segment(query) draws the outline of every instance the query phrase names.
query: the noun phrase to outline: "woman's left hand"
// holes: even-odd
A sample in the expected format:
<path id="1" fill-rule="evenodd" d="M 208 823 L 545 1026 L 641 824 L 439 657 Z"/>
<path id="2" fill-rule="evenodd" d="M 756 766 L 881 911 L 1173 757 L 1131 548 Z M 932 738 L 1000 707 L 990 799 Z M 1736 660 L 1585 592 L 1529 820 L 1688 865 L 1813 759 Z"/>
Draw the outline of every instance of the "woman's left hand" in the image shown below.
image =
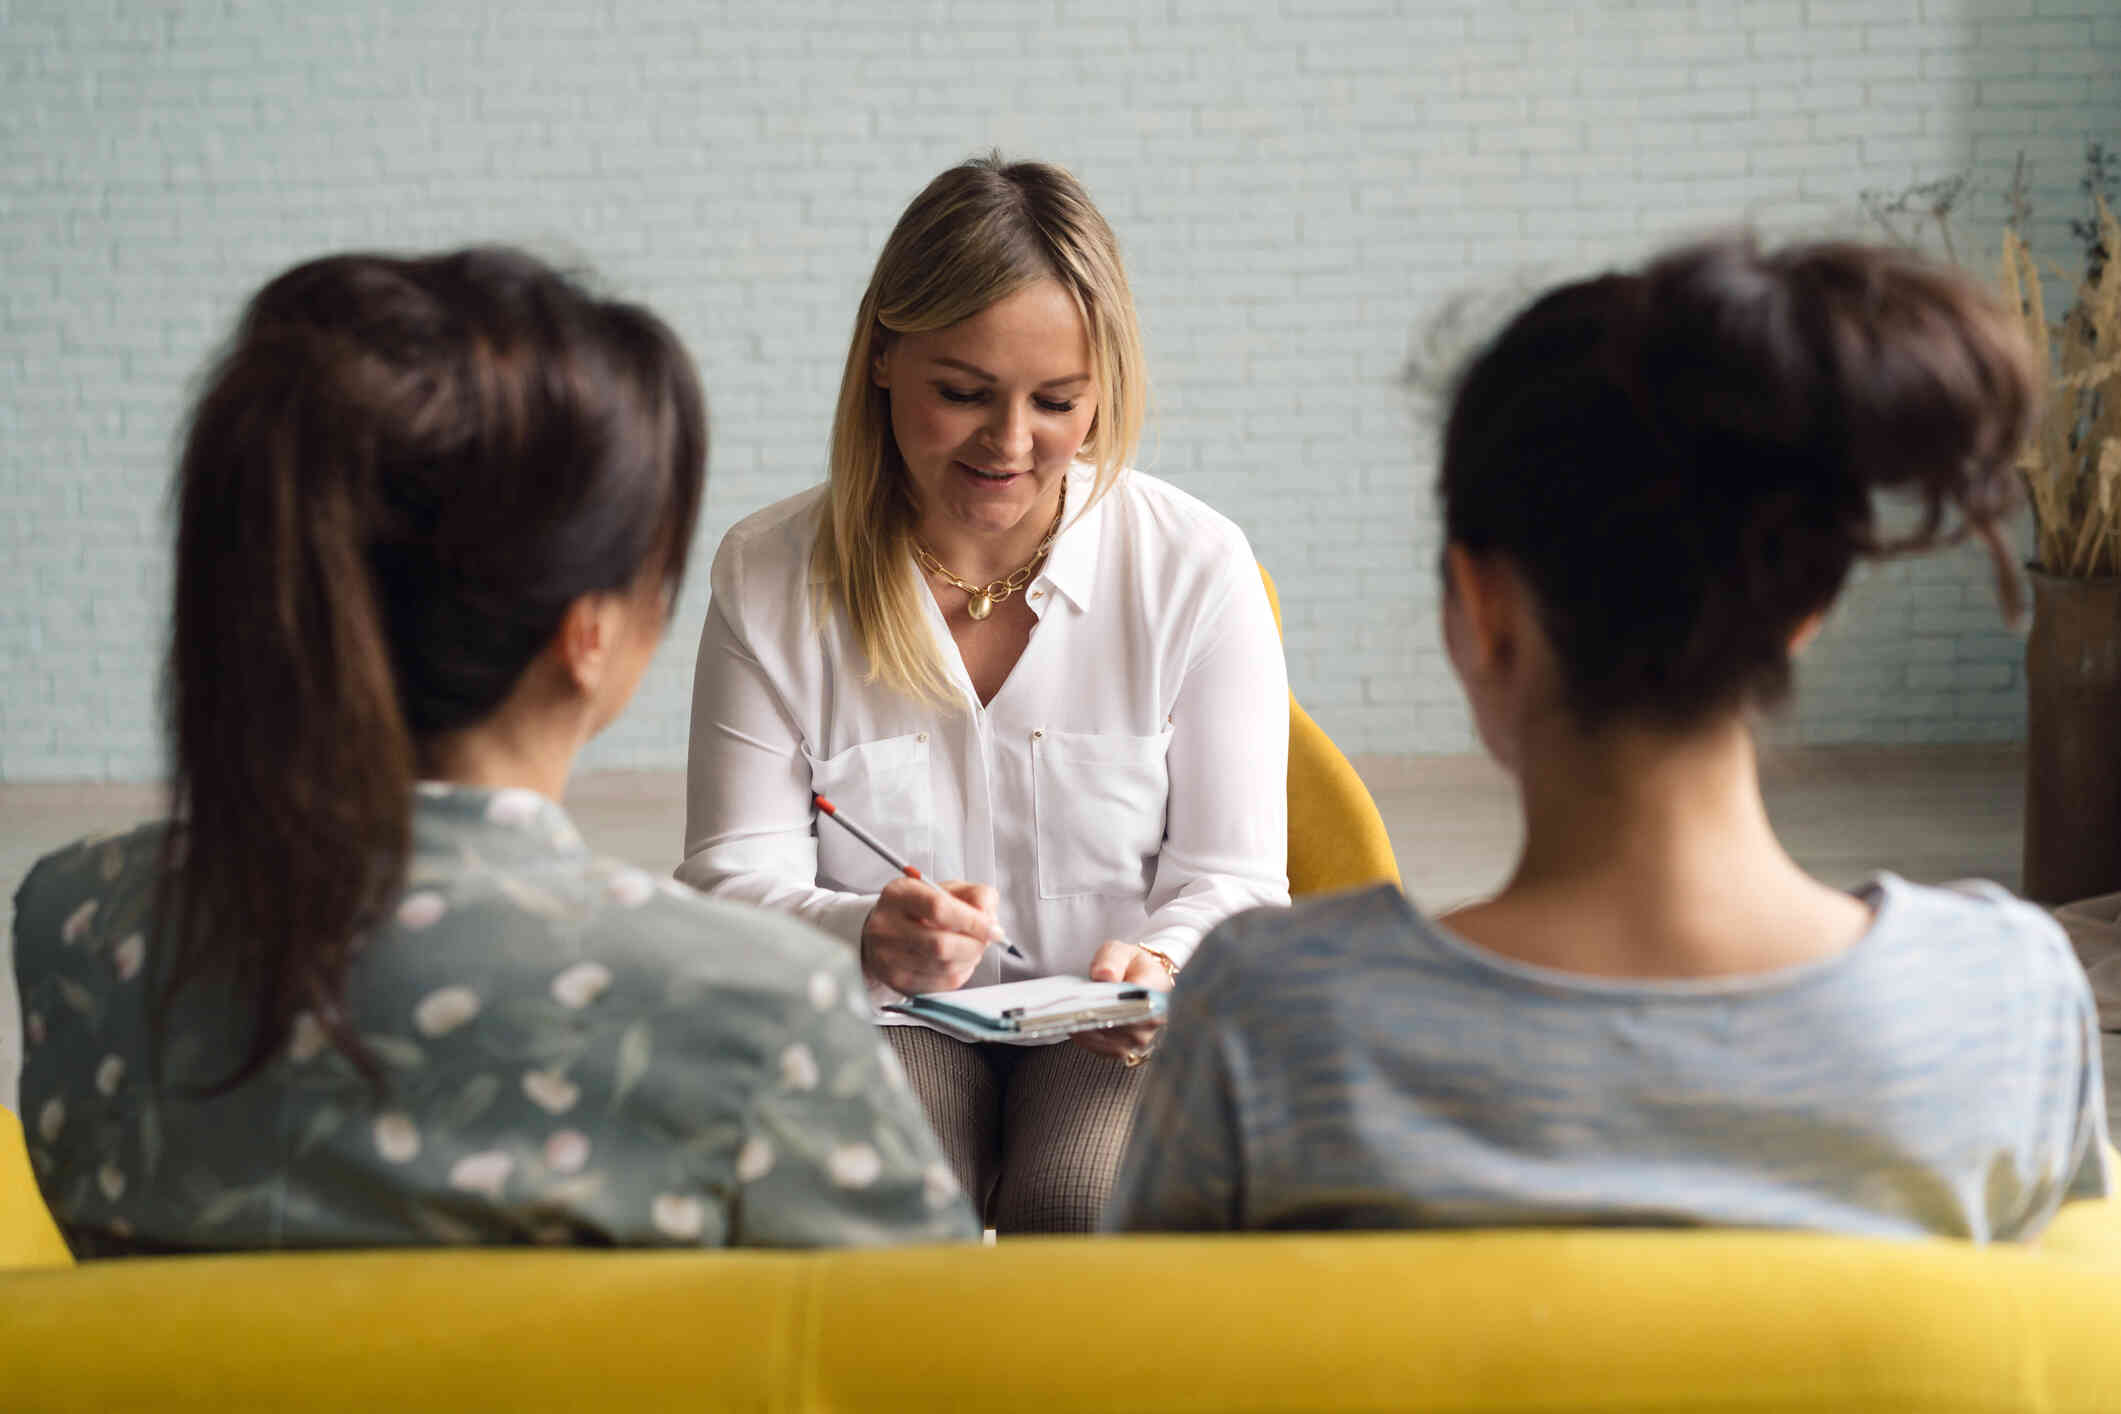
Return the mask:
<path id="1" fill-rule="evenodd" d="M 1160 960 L 1137 946 L 1117 941 L 1106 941 L 1097 952 L 1087 973 L 1091 980 L 1133 983 L 1161 991 L 1170 991 L 1175 979 Z M 1144 1022 L 1076 1033 L 1069 1039 L 1082 1047 L 1123 1061 L 1143 1059 L 1153 1047 L 1157 1033 L 1165 1022 L 1159 1017 Z"/>

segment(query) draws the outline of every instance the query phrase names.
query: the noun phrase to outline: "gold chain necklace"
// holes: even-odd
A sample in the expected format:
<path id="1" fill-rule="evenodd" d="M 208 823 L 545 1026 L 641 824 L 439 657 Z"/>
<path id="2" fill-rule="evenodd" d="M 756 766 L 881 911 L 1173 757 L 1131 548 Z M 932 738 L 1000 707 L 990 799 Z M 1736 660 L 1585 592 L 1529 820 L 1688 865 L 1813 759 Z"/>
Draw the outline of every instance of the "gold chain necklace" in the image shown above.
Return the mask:
<path id="1" fill-rule="evenodd" d="M 1008 576 L 988 582 L 983 586 L 969 583 L 946 568 L 926 546 L 916 539 L 913 546 L 917 560 L 927 572 L 936 575 L 968 595 L 968 612 L 973 620 L 982 621 L 989 617 L 995 604 L 1004 600 L 1028 583 L 1034 570 L 1046 555 L 1061 526 L 1066 504 L 1067 485 L 1064 477 L 1055 517 L 1030 559 Z"/>

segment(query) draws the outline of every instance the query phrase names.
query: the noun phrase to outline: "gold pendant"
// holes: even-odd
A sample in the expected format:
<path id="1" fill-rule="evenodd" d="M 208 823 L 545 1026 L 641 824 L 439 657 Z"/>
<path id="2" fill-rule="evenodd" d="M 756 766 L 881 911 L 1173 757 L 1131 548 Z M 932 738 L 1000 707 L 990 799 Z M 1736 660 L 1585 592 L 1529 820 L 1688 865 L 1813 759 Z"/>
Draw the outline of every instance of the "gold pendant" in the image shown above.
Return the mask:
<path id="1" fill-rule="evenodd" d="M 971 618 L 976 621 L 983 621 L 989 617 L 994 601 L 985 591 L 972 593 L 967 608 Z"/>

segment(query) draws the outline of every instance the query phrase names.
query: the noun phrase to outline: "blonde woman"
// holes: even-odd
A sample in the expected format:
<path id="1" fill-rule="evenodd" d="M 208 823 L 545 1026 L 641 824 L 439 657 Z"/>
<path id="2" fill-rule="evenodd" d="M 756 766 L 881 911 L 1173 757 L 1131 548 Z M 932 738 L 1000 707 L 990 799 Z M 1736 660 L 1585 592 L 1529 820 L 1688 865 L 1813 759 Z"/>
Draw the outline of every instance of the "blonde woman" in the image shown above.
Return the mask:
<path id="1" fill-rule="evenodd" d="M 1244 534 L 1198 500 L 1128 467 L 1141 424 L 1144 378 L 1136 323 L 1115 237 L 1076 179 L 1052 166 L 980 158 L 942 173 L 909 206 L 886 243 L 857 317 L 835 418 L 828 483 L 752 515 L 731 531 L 717 553 L 696 678 L 683 878 L 716 895 L 794 913 L 856 950 L 874 1000 L 1066 973 L 1168 988 L 1207 929 L 1247 907 L 1286 902 L 1286 676 L 1269 608 Z M 1094 1227 L 1128 1132 L 1151 1027 L 1116 1028 L 1046 1047 L 973 1046 L 879 1012 L 966 1188 L 998 1231 L 1084 1231 Z M 814 792 L 830 799 L 942 885 L 903 878 L 813 808 Z"/>

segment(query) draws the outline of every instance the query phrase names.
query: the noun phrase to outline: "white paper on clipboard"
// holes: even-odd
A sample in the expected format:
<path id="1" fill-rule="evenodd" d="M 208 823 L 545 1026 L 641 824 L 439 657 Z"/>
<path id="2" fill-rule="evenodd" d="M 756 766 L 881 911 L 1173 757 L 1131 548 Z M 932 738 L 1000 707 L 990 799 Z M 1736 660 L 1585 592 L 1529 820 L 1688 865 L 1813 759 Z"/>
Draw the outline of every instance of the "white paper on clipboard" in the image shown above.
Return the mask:
<path id="1" fill-rule="evenodd" d="M 1167 995 L 1137 983 L 1101 982 L 1074 976 L 1054 976 L 955 991 L 910 996 L 883 1009 L 920 1019 L 964 1040 L 1026 1043 L 1087 1030 L 1148 1020 L 1163 1014 Z"/>

